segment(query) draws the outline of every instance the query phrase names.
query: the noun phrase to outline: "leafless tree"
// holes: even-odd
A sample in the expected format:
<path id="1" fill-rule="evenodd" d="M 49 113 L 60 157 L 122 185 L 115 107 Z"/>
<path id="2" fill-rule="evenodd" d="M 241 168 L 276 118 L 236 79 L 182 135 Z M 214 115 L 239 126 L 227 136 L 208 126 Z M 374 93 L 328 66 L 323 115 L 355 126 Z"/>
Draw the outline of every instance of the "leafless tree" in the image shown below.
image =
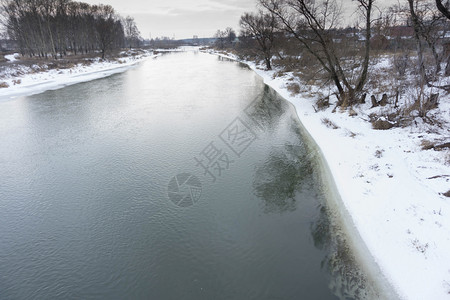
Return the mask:
<path id="1" fill-rule="evenodd" d="M 235 32 L 231 27 L 228 27 L 224 30 L 217 30 L 217 31 L 214 36 L 216 39 L 216 46 L 220 48 L 220 49 L 224 49 L 226 46 L 231 47 L 236 37 L 236 33 Z"/>
<path id="2" fill-rule="evenodd" d="M 359 74 L 353 82 L 344 67 L 345 60 L 348 58 L 349 54 L 342 51 L 342 44 L 339 44 L 339 39 L 333 36 L 342 18 L 341 8 L 335 0 L 325 0 L 320 2 L 311 0 L 259 0 L 260 4 L 271 13 L 275 15 L 284 28 L 287 33 L 291 35 L 313 56 L 326 72 L 334 83 L 337 89 L 339 97 L 339 105 L 346 107 L 357 103 L 359 96 L 362 92 L 367 79 L 370 54 L 370 42 L 371 34 L 372 12 L 374 0 L 357 0 L 359 8 L 363 15 L 365 22 L 365 28 L 364 40 L 360 47 L 361 41 L 356 41 L 353 47 L 360 48 L 361 53 L 354 52 L 353 55 L 361 57 L 360 67 L 356 69 Z M 355 73 L 354 67 L 350 73 Z"/>
<path id="3" fill-rule="evenodd" d="M 441 88 L 448 90 L 450 87 L 446 85 L 444 86 L 437 86 L 432 83 L 441 70 L 441 62 L 444 57 L 438 53 L 436 46 L 438 45 L 438 41 L 442 41 L 448 29 L 448 21 L 441 14 L 437 14 L 428 1 L 407 0 L 408 2 L 408 11 L 414 30 L 414 34 L 416 42 L 417 48 L 419 75 L 420 73 L 420 86 L 426 85 Z M 434 60 L 435 66 L 434 71 L 430 71 L 430 69 L 425 62 L 426 46 L 428 46 Z M 447 62 L 446 75 L 449 75 L 450 57 L 447 57 Z"/>
<path id="4" fill-rule="evenodd" d="M 277 19 L 273 13 L 266 13 L 260 10 L 258 14 L 246 13 L 241 16 L 240 23 L 241 29 L 241 36 L 246 37 L 254 38 L 257 42 L 261 51 L 263 52 L 265 63 L 268 70 L 272 70 L 271 62 L 272 54 L 272 50 L 274 43 L 274 35 L 277 25 Z"/>
<path id="5" fill-rule="evenodd" d="M 226 32 L 221 30 L 217 30 L 217 31 L 214 36 L 216 39 L 216 46 L 222 49 L 225 47 L 226 36 Z"/>
<path id="6" fill-rule="evenodd" d="M 440 71 L 442 58 L 439 54 L 437 50 L 438 41 L 443 39 L 447 31 L 447 23 L 442 15 L 437 13 L 431 5 L 431 3 L 426 1 L 408 0 L 408 11 L 414 30 L 414 34 L 417 46 L 419 72 L 423 83 L 429 83 L 431 79 L 429 77 L 424 59 L 425 49 L 427 45 L 433 57 L 435 66 L 433 75 L 437 75 Z"/>
<path id="7" fill-rule="evenodd" d="M 67 0 L 0 0 L 1 20 L 10 38 L 17 42 L 21 53 L 25 55 L 45 57 L 50 53 L 55 59 L 57 55 L 63 56 L 69 51 L 76 53 L 80 51 L 85 53 L 96 50 L 101 50 L 104 56 L 106 50 L 123 46 L 124 36 L 124 27 L 111 6 L 105 5 L 93 5 Z"/>
<path id="8" fill-rule="evenodd" d="M 125 37 L 127 42 L 127 46 L 131 49 L 133 44 L 137 47 L 139 46 L 139 42 L 141 38 L 139 30 L 133 17 L 127 16 L 123 21 L 124 28 L 125 32 Z"/>
<path id="9" fill-rule="evenodd" d="M 236 35 L 235 31 L 231 27 L 227 27 L 224 32 L 225 34 L 226 42 L 228 45 L 232 45 L 235 39 L 236 39 Z"/>

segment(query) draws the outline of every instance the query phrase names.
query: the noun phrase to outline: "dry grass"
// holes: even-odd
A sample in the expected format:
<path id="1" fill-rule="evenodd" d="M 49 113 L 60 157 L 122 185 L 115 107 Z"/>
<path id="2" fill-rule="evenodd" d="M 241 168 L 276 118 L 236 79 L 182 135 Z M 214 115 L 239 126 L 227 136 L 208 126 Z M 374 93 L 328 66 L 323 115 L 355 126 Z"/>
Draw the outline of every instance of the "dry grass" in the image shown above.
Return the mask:
<path id="1" fill-rule="evenodd" d="M 9 86 L 9 84 L 5 82 L 0 82 L 0 88 L 8 88 Z"/>
<path id="2" fill-rule="evenodd" d="M 316 102 L 316 106 L 313 106 L 316 112 L 321 110 L 325 110 L 330 107 L 329 96 L 323 98 L 319 98 Z"/>
<path id="3" fill-rule="evenodd" d="M 435 144 L 436 143 L 430 142 L 432 141 L 426 140 L 425 139 L 421 141 L 421 149 L 424 150 L 429 150 L 434 148 Z"/>
<path id="4" fill-rule="evenodd" d="M 321 120 L 323 124 L 329 128 L 334 129 L 339 129 L 340 127 L 338 126 L 333 122 L 327 118 L 324 118 Z"/>
<path id="5" fill-rule="evenodd" d="M 392 128 L 396 126 L 390 122 L 385 120 L 379 119 L 373 122 L 372 123 L 372 128 L 376 130 L 387 130 Z"/>
<path id="6" fill-rule="evenodd" d="M 291 93 L 291 97 L 292 96 L 298 95 L 301 92 L 300 85 L 297 83 L 291 83 L 287 85 L 287 90 Z"/>

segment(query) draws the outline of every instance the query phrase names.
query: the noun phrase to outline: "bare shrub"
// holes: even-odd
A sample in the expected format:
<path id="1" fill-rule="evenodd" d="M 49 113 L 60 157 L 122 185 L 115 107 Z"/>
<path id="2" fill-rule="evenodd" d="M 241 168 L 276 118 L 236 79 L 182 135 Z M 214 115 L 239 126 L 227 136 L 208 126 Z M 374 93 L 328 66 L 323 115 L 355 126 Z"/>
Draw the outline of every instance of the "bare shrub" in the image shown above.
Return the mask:
<path id="1" fill-rule="evenodd" d="M 325 110 L 330 107 L 329 96 L 323 98 L 319 98 L 316 102 L 316 106 L 313 106 L 316 112 L 321 110 Z"/>
<path id="2" fill-rule="evenodd" d="M 291 83 L 287 85 L 288 92 L 289 91 L 291 94 L 291 96 L 297 95 L 299 94 L 301 90 L 300 89 L 300 85 L 297 83 Z"/>
<path id="3" fill-rule="evenodd" d="M 373 129 L 378 130 L 387 130 L 392 128 L 396 126 L 392 123 L 386 120 L 381 119 L 375 120 L 377 121 L 372 122 L 372 125 Z"/>
<path id="4" fill-rule="evenodd" d="M 431 93 L 429 95 L 425 93 L 423 87 L 417 87 L 417 90 L 415 91 L 415 95 L 412 96 L 414 100 L 412 104 L 408 105 L 404 110 L 405 115 L 416 116 L 420 117 L 425 121 L 432 122 L 427 116 L 428 112 L 438 107 L 439 102 L 439 94 L 435 94 Z"/>
<path id="5" fill-rule="evenodd" d="M 81 64 L 84 66 L 88 66 L 92 64 L 93 62 L 93 60 L 91 59 L 86 59 L 82 61 L 81 60 Z"/>
<path id="6" fill-rule="evenodd" d="M 58 64 L 56 62 L 52 62 L 47 65 L 48 66 L 48 70 L 57 69 L 58 69 Z"/>
<path id="7" fill-rule="evenodd" d="M 398 126 L 398 124 L 397 120 L 399 117 L 399 115 L 395 113 L 390 113 L 392 114 L 384 114 L 380 115 L 374 114 L 369 115 L 370 121 L 372 125 L 373 129 L 380 130 L 387 130 Z"/>
<path id="8" fill-rule="evenodd" d="M 288 56 L 282 59 L 278 58 L 273 60 L 273 64 L 278 66 L 282 68 L 284 72 L 293 72 L 298 70 L 302 65 L 300 60 L 294 57 Z"/>
<path id="9" fill-rule="evenodd" d="M 9 84 L 5 82 L 1 82 L 0 84 L 0 88 L 8 88 L 9 86 Z"/>

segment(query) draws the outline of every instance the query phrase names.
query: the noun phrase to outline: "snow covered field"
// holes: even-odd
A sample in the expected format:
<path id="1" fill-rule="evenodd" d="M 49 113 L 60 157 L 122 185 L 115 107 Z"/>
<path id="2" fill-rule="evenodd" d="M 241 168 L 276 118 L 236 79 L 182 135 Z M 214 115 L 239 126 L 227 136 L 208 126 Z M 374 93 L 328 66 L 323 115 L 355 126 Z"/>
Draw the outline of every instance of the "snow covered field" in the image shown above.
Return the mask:
<path id="1" fill-rule="evenodd" d="M 343 205 L 357 231 L 384 275 L 402 299 L 450 299 L 450 199 L 442 194 L 450 190 L 450 151 L 422 150 L 423 141 L 440 141 L 444 143 L 450 141 L 450 97 L 440 98 L 439 111 L 429 112 L 446 121 L 440 127 L 428 125 L 417 118 L 413 126 L 404 128 L 395 128 L 388 130 L 374 130 L 366 113 L 371 113 L 381 108 L 370 109 L 370 104 L 366 104 L 356 109 L 358 116 L 350 117 L 348 111 L 332 113 L 333 106 L 324 111 L 314 112 L 314 99 L 299 95 L 293 96 L 288 90 L 289 76 L 274 78 L 275 71 L 264 71 L 263 67 L 251 62 L 243 61 L 263 78 L 265 82 L 293 104 L 301 121 L 320 148 L 327 162 L 342 200 Z M 239 60 L 232 55 L 221 55 L 230 59 Z"/>
<path id="2" fill-rule="evenodd" d="M 103 61 L 97 57 L 91 64 L 79 63 L 72 68 L 62 69 L 50 69 L 41 73 L 42 66 L 33 65 L 29 67 L 21 65 L 5 69 L 0 75 L 0 83 L 6 83 L 8 87 L 4 88 L 0 88 L 0 101 L 23 95 L 27 95 L 39 93 L 46 90 L 57 89 L 69 85 L 93 80 L 122 72 L 145 59 L 158 56 L 147 52 L 142 54 L 125 56 L 114 60 L 109 60 Z M 18 56 L 15 54 L 5 56 L 5 58 L 11 62 L 15 62 Z"/>

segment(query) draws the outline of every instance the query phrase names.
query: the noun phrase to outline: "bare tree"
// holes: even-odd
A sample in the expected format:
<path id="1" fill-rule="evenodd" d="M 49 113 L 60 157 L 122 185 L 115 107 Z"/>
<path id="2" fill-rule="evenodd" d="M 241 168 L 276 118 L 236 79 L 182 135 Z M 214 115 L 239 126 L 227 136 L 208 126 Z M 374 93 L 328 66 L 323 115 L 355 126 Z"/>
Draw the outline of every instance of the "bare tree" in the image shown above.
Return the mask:
<path id="1" fill-rule="evenodd" d="M 274 35 L 277 25 L 277 20 L 274 14 L 261 11 L 258 14 L 246 13 L 242 15 L 240 21 L 241 31 L 241 35 L 245 37 L 249 37 L 254 38 L 257 42 L 261 51 L 263 52 L 265 63 L 268 70 L 272 70 L 271 62 L 272 54 L 272 50 L 274 43 Z"/>
<path id="2" fill-rule="evenodd" d="M 436 13 L 427 1 L 408 0 L 408 11 L 414 30 L 414 35 L 417 47 L 418 65 L 420 77 L 420 86 L 426 85 L 441 88 L 448 90 L 450 86 L 446 85 L 442 86 L 437 86 L 432 83 L 441 70 L 441 62 L 443 58 L 438 52 L 436 48 L 438 41 L 443 40 L 448 28 L 448 21 L 441 15 Z M 427 65 L 425 61 L 426 53 L 426 46 L 428 46 L 434 60 L 434 72 L 427 68 Z M 446 75 L 450 74 L 450 57 L 447 57 Z"/>
<path id="3" fill-rule="evenodd" d="M 216 45 L 221 49 L 223 49 L 225 47 L 226 37 L 226 32 L 221 30 L 217 30 L 217 31 L 214 36 L 216 39 Z"/>
<path id="4" fill-rule="evenodd" d="M 439 40 L 442 40 L 446 33 L 447 29 L 447 23 L 442 15 L 437 13 L 431 6 L 431 3 L 426 1 L 408 0 L 408 8 L 409 16 L 412 22 L 414 30 L 414 34 L 417 46 L 419 72 L 423 83 L 429 84 L 430 79 L 426 71 L 427 70 L 424 58 L 425 51 L 424 42 L 426 43 L 433 57 L 435 66 L 433 74 L 436 75 L 440 72 L 442 58 L 439 54 L 436 47 Z"/>
<path id="5" fill-rule="evenodd" d="M 217 31 L 214 36 L 216 38 L 216 42 L 215 43 L 218 48 L 223 49 L 227 46 L 232 46 L 234 41 L 236 37 L 236 33 L 235 32 L 231 27 L 228 27 L 224 30 L 217 30 Z"/>
<path id="6" fill-rule="evenodd" d="M 137 48 L 139 45 L 140 37 L 140 33 L 135 22 L 134 18 L 127 16 L 123 21 L 124 28 L 125 32 L 125 36 L 127 43 L 128 46 L 131 50 L 133 43 Z"/>
<path id="7" fill-rule="evenodd" d="M 226 43 L 231 46 L 236 38 L 236 34 L 234 30 L 230 27 L 227 27 L 224 32 L 226 40 Z"/>
<path id="8" fill-rule="evenodd" d="M 122 47 L 124 38 L 124 29 L 118 17 L 111 6 L 105 5 L 92 5 L 66 0 L 0 0 L 0 11 L 2 16 L 1 20 L 10 38 L 16 41 L 22 54 L 33 56 L 45 57 L 49 54 L 56 58 L 58 54 L 63 57 L 69 51 L 86 53 L 90 51 L 101 50 L 104 56 L 106 49 Z"/>
<path id="9" fill-rule="evenodd" d="M 350 53 L 341 51 L 342 45 L 339 44 L 339 39 L 335 39 L 333 35 L 341 19 L 341 8 L 335 0 L 326 0 L 320 3 L 312 0 L 259 0 L 260 4 L 271 13 L 276 16 L 286 32 L 291 35 L 313 56 L 326 72 L 334 83 L 338 91 L 340 106 L 350 106 L 356 103 L 360 93 L 362 92 L 367 79 L 368 67 L 369 63 L 372 14 L 374 0 L 356 0 L 365 20 L 365 32 L 363 45 L 359 46 L 359 40 L 354 45 L 355 49 L 360 49 L 362 53 L 354 52 L 352 55 L 361 57 L 360 67 L 358 68 L 359 74 L 353 83 L 350 77 L 344 68 L 344 64 Z M 355 72 L 355 68 L 349 72 L 351 73 Z"/>

